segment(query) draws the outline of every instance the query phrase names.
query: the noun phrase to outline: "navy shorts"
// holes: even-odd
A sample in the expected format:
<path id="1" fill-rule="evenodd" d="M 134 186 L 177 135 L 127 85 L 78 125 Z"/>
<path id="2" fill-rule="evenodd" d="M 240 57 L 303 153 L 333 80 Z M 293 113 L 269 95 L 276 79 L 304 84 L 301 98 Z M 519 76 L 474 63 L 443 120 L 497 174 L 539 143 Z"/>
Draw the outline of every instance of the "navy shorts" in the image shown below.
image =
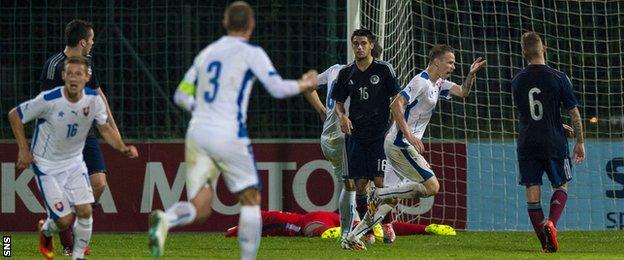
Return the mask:
<path id="1" fill-rule="evenodd" d="M 538 160 L 519 160 L 519 177 L 520 181 L 519 184 L 525 186 L 542 185 L 542 176 L 545 171 L 553 188 L 559 187 L 572 179 L 572 171 L 569 157 L 564 159 Z"/>
<path id="2" fill-rule="evenodd" d="M 345 145 L 347 156 L 348 171 L 343 172 L 343 179 L 364 179 L 373 180 L 374 177 L 383 177 L 386 160 L 383 146 L 384 142 L 383 138 L 377 141 L 367 144 L 363 144 L 354 138 L 349 136 L 345 136 Z"/>
<path id="3" fill-rule="evenodd" d="M 107 173 L 107 170 L 104 161 L 103 154 L 98 141 L 95 135 L 88 135 L 86 139 L 84 148 L 83 149 L 83 159 L 87 167 L 89 175 L 100 172 Z"/>

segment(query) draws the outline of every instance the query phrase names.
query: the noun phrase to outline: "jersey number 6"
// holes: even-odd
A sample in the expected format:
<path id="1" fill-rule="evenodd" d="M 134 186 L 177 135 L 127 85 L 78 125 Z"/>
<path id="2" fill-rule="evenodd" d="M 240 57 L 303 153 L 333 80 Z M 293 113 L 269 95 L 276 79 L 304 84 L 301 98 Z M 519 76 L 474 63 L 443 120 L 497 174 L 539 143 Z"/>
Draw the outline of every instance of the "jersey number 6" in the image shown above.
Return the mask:
<path id="1" fill-rule="evenodd" d="M 213 87 L 213 89 L 212 94 L 208 89 L 204 94 L 204 100 L 208 103 L 209 103 L 213 102 L 217 94 L 219 86 L 219 82 L 218 81 L 220 76 L 221 66 L 221 62 L 219 61 L 214 61 L 209 64 L 207 69 L 208 75 L 212 75 L 209 82 L 210 82 Z"/>
<path id="2" fill-rule="evenodd" d="M 538 94 L 542 91 L 540 89 L 534 87 L 534 88 L 530 89 L 528 93 L 528 95 L 530 110 L 531 116 L 533 120 L 538 121 L 542 119 L 543 115 L 543 107 L 542 103 L 538 100 L 534 99 L 534 94 Z"/>

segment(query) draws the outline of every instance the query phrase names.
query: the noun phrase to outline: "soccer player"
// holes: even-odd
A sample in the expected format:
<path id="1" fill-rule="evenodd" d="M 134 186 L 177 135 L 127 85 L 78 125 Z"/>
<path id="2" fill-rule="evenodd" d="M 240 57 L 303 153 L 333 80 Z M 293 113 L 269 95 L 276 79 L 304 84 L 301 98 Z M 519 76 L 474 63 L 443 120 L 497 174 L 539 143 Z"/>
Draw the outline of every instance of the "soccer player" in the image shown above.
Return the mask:
<path id="1" fill-rule="evenodd" d="M 415 76 L 393 101 L 391 107 L 394 123 L 385 139 L 384 148 L 391 167 L 386 168 L 386 174 L 396 174 L 405 181 L 396 186 L 384 188 L 371 187 L 369 194 L 369 211 L 363 221 L 358 224 L 348 238 L 351 242 L 358 241 L 364 232 L 384 218 L 397 203 L 397 199 L 404 198 L 416 198 L 433 196 L 438 192 L 439 184 L 430 166 L 423 156 L 424 146 L 421 140 L 439 98 L 450 98 L 450 94 L 460 97 L 467 97 L 475 80 L 475 75 L 487 62 L 480 57 L 472 63 L 469 72 L 463 84 L 459 85 L 447 80 L 455 69 L 455 58 L 454 51 L 449 45 L 434 45 L 429 52 L 429 62 L 427 68 Z"/>
<path id="2" fill-rule="evenodd" d="M 9 112 L 9 120 L 19 148 L 18 159 L 16 167 L 18 171 L 22 171 L 32 163 L 38 185 L 48 213 L 48 218 L 39 222 L 40 241 L 38 247 L 45 258 L 50 259 L 54 257 L 54 252 L 52 234 L 70 228 L 76 214 L 76 220 L 73 226 L 74 240 L 72 259 L 84 258 L 84 251 L 90 240 L 92 229 L 92 209 L 91 205 L 94 201 L 93 191 L 87 178 L 87 169 L 83 158 L 82 149 L 93 122 L 97 123 L 98 130 L 107 142 L 114 148 L 130 158 L 139 156 L 134 146 L 126 146 L 118 133 L 108 123 L 108 116 L 104 102 L 97 92 L 89 88 L 85 88 L 85 84 L 90 78 L 88 60 L 80 55 L 65 58 L 63 74 L 64 85 L 41 93 L 35 98 L 21 104 Z M 24 123 L 37 119 L 32 143 L 29 149 L 24 132 Z"/>
<path id="3" fill-rule="evenodd" d="M 323 238 L 330 238 L 338 236 L 337 234 L 341 228 L 339 215 L 335 213 L 326 211 L 316 211 L 303 214 L 279 211 L 261 211 L 262 221 L 262 236 L 298 236 L 313 237 L 320 236 Z M 455 235 L 455 231 L 451 226 L 435 224 L 425 225 L 410 223 L 397 222 L 393 224 L 397 227 L 396 231 L 398 235 L 430 234 L 439 235 Z M 226 237 L 237 237 L 238 227 L 235 226 L 228 229 L 225 234 Z M 438 227 L 433 230 L 432 227 Z"/>
<path id="4" fill-rule="evenodd" d="M 576 164 L 580 164 L 585 156 L 583 128 L 577 101 L 573 92 L 571 83 L 566 74 L 546 65 L 544 55 L 546 48 L 536 32 L 525 32 L 521 38 L 521 46 L 523 56 L 529 64 L 513 78 L 512 85 L 513 98 L 520 116 L 519 133 L 517 141 L 517 149 L 520 180 L 520 184 L 526 187 L 528 215 L 544 252 L 553 253 L 558 250 L 558 246 L 556 225 L 565 207 L 567 199 L 567 183 L 572 179 L 568 145 L 561 115 L 562 110 L 567 111 L 571 118 L 573 131 L 576 136 L 573 159 Z M 549 217 L 545 220 L 540 201 L 541 195 L 542 176 L 545 171 L 553 189 L 550 205 Z"/>
<path id="5" fill-rule="evenodd" d="M 192 113 L 186 138 L 186 185 L 188 201 L 177 202 L 164 212 L 157 210 L 150 215 L 149 244 L 152 255 L 160 257 L 163 253 L 165 240 L 169 229 L 178 226 L 204 222 L 210 216 L 213 192 L 220 171 L 229 190 L 237 195 L 241 204 L 239 220 L 239 239 L 242 259 L 255 259 L 260 241 L 260 230 L 261 226 L 259 181 L 251 146 L 246 127 L 246 112 L 254 77 L 258 77 L 270 94 L 277 98 L 286 98 L 316 87 L 318 80 L 316 71 L 310 71 L 297 80 L 283 80 L 262 48 L 248 43 L 255 26 L 253 10 L 246 2 L 235 1 L 226 8 L 223 21 L 227 34 L 201 51 L 184 77 L 177 90 L 174 99 L 177 104 Z"/>
<path id="6" fill-rule="evenodd" d="M 376 187 L 383 187 L 383 173 L 386 162 L 383 146 L 383 140 L 389 126 L 389 106 L 391 98 L 395 97 L 400 91 L 394 70 L 389 63 L 374 59 L 371 52 L 376 42 L 371 31 L 367 29 L 359 29 L 352 32 L 351 41 L 356 61 L 340 70 L 336 85 L 332 91 L 331 96 L 336 102 L 336 113 L 340 121 L 341 131 L 346 134 L 345 139 L 345 146 L 348 165 L 343 175 L 345 190 L 351 194 L 355 191 L 356 195 L 356 209 L 362 217 L 366 211 L 366 187 L 371 179 Z M 342 248 L 348 249 L 357 246 L 343 239 Z M 349 111 L 345 109 L 345 100 L 350 97 Z"/>
<path id="7" fill-rule="evenodd" d="M 104 94 L 100 87 L 91 58 L 89 54 L 94 44 L 94 32 L 92 23 L 77 19 L 69 22 L 65 28 L 65 36 L 66 44 L 65 49 L 49 58 L 44 64 L 40 78 L 41 86 L 41 91 L 49 90 L 56 87 L 65 85 L 62 76 L 64 64 L 67 57 L 76 56 L 86 57 L 89 61 L 88 71 L 90 75 L 90 79 L 86 84 L 87 88 L 94 89 L 104 102 L 109 123 L 115 132 L 118 130 Z M 91 187 L 92 185 L 96 206 L 107 185 L 106 176 L 107 171 L 105 165 L 103 155 L 94 131 L 90 131 L 87 137 L 83 151 L 83 157 L 87 166 Z M 61 242 L 63 246 L 63 254 L 67 256 L 71 254 L 73 245 L 72 229 L 67 229 L 60 233 Z M 87 249 L 88 256 L 90 249 Z"/>
<path id="8" fill-rule="evenodd" d="M 335 86 L 339 71 L 347 65 L 334 64 L 318 76 L 319 86 L 327 85 L 326 107 L 320 100 L 316 90 L 302 93 L 307 100 L 319 114 L 322 121 L 324 122 L 321 137 L 321 148 L 326 159 L 329 160 L 336 176 L 343 177 L 344 161 L 344 133 L 341 132 L 340 127 L 339 120 L 335 112 L 335 103 L 331 98 L 331 94 Z M 343 185 L 339 198 L 338 207 L 340 215 L 340 222 L 342 227 L 351 227 L 350 223 L 354 221 L 360 222 L 359 215 L 353 206 L 355 203 L 355 191 L 346 191 Z M 370 54 L 377 59 L 381 56 L 382 49 L 379 44 L 374 46 Z M 341 238 L 345 238 L 351 228 L 342 229 Z M 391 230 L 392 226 L 384 226 L 385 230 Z M 349 98 L 345 102 L 345 108 L 348 108 Z"/>

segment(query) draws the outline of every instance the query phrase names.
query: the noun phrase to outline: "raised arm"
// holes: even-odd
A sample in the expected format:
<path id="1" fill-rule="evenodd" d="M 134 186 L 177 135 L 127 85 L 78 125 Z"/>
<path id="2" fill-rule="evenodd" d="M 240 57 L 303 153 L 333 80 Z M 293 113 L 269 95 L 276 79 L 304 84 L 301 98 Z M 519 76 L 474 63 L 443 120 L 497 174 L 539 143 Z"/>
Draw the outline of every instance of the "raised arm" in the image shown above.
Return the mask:
<path id="1" fill-rule="evenodd" d="M 468 97 L 470 93 L 472 87 L 476 78 L 476 74 L 482 67 L 486 65 L 486 60 L 482 59 L 482 57 L 478 57 L 473 63 L 470 68 L 470 70 L 466 78 L 461 86 L 456 84 L 451 88 L 451 93 L 456 96 L 463 97 Z"/>

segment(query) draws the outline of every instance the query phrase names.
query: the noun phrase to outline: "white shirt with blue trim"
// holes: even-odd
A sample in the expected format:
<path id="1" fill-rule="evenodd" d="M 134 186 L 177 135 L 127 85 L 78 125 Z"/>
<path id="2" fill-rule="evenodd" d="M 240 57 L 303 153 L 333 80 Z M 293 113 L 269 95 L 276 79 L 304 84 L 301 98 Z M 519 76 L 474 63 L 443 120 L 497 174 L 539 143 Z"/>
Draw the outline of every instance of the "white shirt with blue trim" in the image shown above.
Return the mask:
<path id="1" fill-rule="evenodd" d="M 192 117 L 189 128 L 196 125 L 216 130 L 206 134 L 217 135 L 227 137 L 248 138 L 246 129 L 247 109 L 253 83 L 256 77 L 261 81 L 266 89 L 273 97 L 282 98 L 293 96 L 299 93 L 299 88 L 296 80 L 285 80 L 279 75 L 265 51 L 261 47 L 250 44 L 241 37 L 224 36 L 204 49 L 195 57 L 193 64 L 184 76 L 183 83 L 190 84 L 194 89 L 194 100 L 191 107 L 185 106 L 180 98 L 176 98 L 176 103 L 187 109 L 192 109 Z"/>
<path id="2" fill-rule="evenodd" d="M 426 70 L 415 76 L 400 93 L 407 101 L 407 105 L 404 116 L 411 131 L 417 138 L 422 139 L 424 133 L 432 115 L 439 98 L 443 97 L 450 100 L 450 89 L 453 87 L 454 83 L 450 81 L 442 79 L 438 79 L 435 83 L 431 82 L 429 75 Z M 403 147 L 407 147 L 408 143 L 395 122 L 390 130 L 387 138 L 393 138 L 395 146 Z"/>
<path id="3" fill-rule="evenodd" d="M 319 80 L 318 85 L 327 85 L 327 92 L 325 106 L 326 104 L 326 119 L 324 122 L 322 135 L 330 139 L 344 136 L 340 129 L 340 121 L 338 117 L 335 112 L 336 107 L 335 102 L 331 97 L 331 93 L 335 86 L 337 81 L 338 75 L 341 69 L 348 65 L 335 64 L 320 74 L 319 73 L 318 80 Z M 348 109 L 350 100 L 348 97 L 344 105 L 348 116 Z"/>
<path id="4" fill-rule="evenodd" d="M 23 124 L 36 119 L 36 123 L 31 146 L 31 150 L 38 168 L 57 168 L 70 165 L 74 162 L 79 162 L 83 161 L 82 152 L 85 141 L 94 120 L 100 125 L 106 124 L 108 115 L 102 99 L 94 89 L 84 88 L 82 98 L 75 104 L 66 99 L 62 85 L 48 91 L 41 92 L 38 96 L 19 105 L 16 110 Z"/>

